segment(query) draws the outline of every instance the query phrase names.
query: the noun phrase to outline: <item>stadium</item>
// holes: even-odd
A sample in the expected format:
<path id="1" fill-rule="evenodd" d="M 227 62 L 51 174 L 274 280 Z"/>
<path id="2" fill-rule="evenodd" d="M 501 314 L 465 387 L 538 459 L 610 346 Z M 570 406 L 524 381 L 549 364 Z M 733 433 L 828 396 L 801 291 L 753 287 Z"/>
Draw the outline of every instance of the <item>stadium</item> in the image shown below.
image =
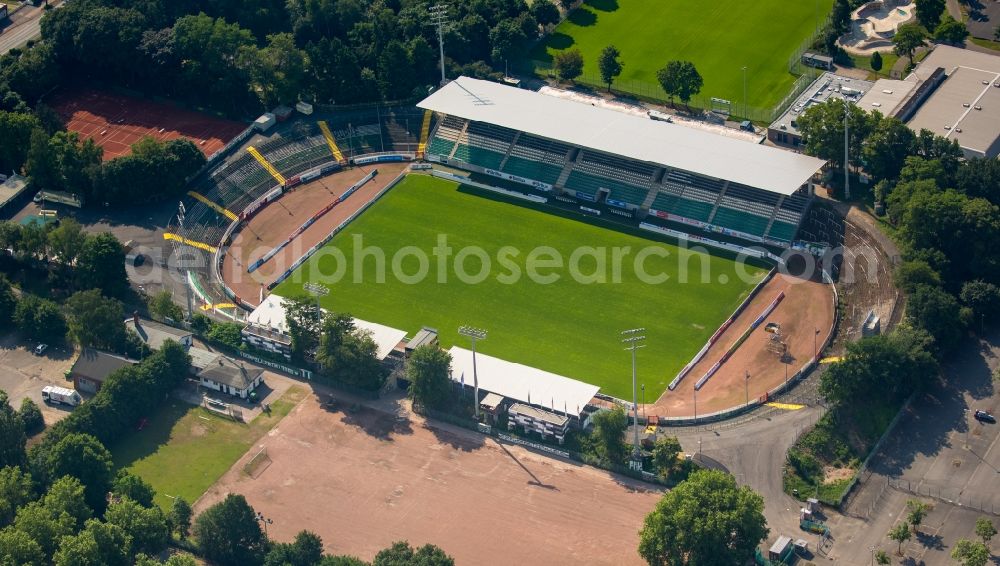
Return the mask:
<path id="1" fill-rule="evenodd" d="M 835 313 L 832 287 L 821 276 L 791 277 L 777 274 L 789 255 L 806 256 L 817 247 L 796 239 L 811 204 L 811 181 L 823 161 L 709 132 L 463 76 L 413 106 L 331 109 L 278 125 L 270 135 L 249 130 L 211 160 L 211 168 L 196 185 L 182 225 L 167 236 L 197 258 L 186 272 L 202 306 L 248 322 L 248 332 L 282 353 L 284 320 L 273 299 L 312 293 L 325 309 L 350 312 L 366 328 L 386 328 L 385 340 L 396 341 L 431 326 L 454 357 L 453 380 L 465 382 L 473 372 L 459 325 L 471 324 L 490 330 L 489 338 L 477 346 L 481 368 L 494 368 L 495 375 L 478 375 L 498 395 L 580 420 L 588 406 L 632 398 L 628 353 L 621 350 L 620 331 L 643 326 L 649 339 L 638 360 L 644 416 L 680 423 L 723 417 L 763 402 L 790 384 L 831 336 Z M 568 257 L 578 247 L 634 249 L 657 245 L 666 258 L 648 262 L 667 282 L 649 286 L 627 272 L 617 284 L 581 285 L 565 279 L 552 284 L 402 282 L 392 277 L 382 285 L 329 279 L 338 253 L 367 277 L 378 262 L 358 261 L 349 243 L 356 238 L 391 253 L 407 246 L 430 250 L 439 234 L 454 247 L 479 246 L 491 257 L 505 244 L 524 249 L 543 244 Z M 690 262 L 706 267 L 712 278 L 687 284 L 683 271 Z M 409 275 L 421 267 L 415 258 L 403 258 L 399 271 Z M 403 342 L 379 344 L 381 353 L 403 349 Z"/>

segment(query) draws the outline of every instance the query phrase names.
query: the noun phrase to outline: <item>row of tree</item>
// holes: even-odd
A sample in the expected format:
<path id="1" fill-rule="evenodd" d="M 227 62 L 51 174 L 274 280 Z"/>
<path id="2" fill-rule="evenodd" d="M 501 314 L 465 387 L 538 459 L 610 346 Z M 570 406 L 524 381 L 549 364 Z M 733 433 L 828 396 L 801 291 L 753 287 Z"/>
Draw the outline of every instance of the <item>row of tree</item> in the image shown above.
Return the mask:
<path id="1" fill-rule="evenodd" d="M 293 360 L 315 364 L 321 376 L 352 386 L 375 392 L 383 386 L 388 374 L 377 356 L 378 348 L 370 333 L 357 329 L 350 314 L 323 311 L 314 298 L 306 296 L 299 296 L 285 299 L 286 321 L 290 333 Z"/>
<path id="2" fill-rule="evenodd" d="M 691 61 L 671 60 L 656 73 L 658 83 L 673 105 L 674 98 L 678 98 L 686 105 L 694 95 L 699 93 L 703 85 L 703 79 Z M 556 53 L 553 58 L 553 69 L 559 80 L 572 81 L 583 74 L 584 60 L 579 49 L 571 49 Z M 609 92 L 614 81 L 622 72 L 624 64 L 620 59 L 620 51 L 613 45 L 609 45 L 602 50 L 597 62 L 602 82 L 607 85 Z"/>
<path id="3" fill-rule="evenodd" d="M 185 100 L 242 117 L 279 103 L 293 103 L 299 99 L 344 103 L 409 97 L 436 83 L 436 28 L 428 24 L 430 2 L 366 2 L 359 0 L 257 0 L 250 2 L 146 0 L 139 5 L 106 0 L 81 0 L 49 13 L 42 21 L 43 44 L 23 66 L 57 70 L 58 80 L 95 79 Z M 547 0 L 534 1 L 531 7 L 523 0 L 487 0 L 450 5 L 444 35 L 451 70 L 485 74 L 524 54 L 543 26 L 556 22 L 560 12 Z M 16 89 L 27 100 L 34 101 L 33 93 Z"/>
<path id="4" fill-rule="evenodd" d="M 5 261 L 13 264 L 4 266 L 4 270 L 13 275 L 24 269 L 42 269 L 48 272 L 50 287 L 55 291 L 71 292 L 79 289 L 99 289 L 107 296 L 122 297 L 128 289 L 124 248 L 114 235 L 106 232 L 94 235 L 85 233 L 81 225 L 71 218 L 65 218 L 56 223 L 30 223 L 26 225 L 5 221 L 0 222 L 0 249 Z"/>
<path id="5" fill-rule="evenodd" d="M 56 120 L 44 119 L 48 112 L 42 106 L 42 110 L 0 111 L 0 171 L 26 171 L 34 188 L 76 194 L 91 202 L 114 205 L 127 205 L 157 202 L 180 195 L 186 183 L 206 162 L 205 156 L 190 140 L 180 139 L 163 142 L 147 137 L 133 144 L 129 155 L 102 164 L 103 150 L 90 139 L 81 140 L 77 134 L 60 130 L 61 124 Z"/>

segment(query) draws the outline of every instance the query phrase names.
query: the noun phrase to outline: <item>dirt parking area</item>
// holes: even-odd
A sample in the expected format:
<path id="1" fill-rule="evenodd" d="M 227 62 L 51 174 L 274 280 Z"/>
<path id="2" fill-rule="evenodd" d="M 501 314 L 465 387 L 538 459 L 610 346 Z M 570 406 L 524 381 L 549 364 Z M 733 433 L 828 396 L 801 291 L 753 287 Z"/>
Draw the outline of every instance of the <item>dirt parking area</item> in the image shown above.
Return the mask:
<path id="1" fill-rule="evenodd" d="M 540 455 L 468 431 L 428 428 L 424 421 L 402 409 L 396 414 L 339 403 L 334 408 L 322 407 L 313 393 L 260 442 L 272 462 L 254 479 L 243 472 L 244 463 L 261 449 L 255 446 L 194 505 L 198 513 L 233 492 L 243 494 L 254 508 L 273 520 L 268 532 L 275 540 L 288 541 L 301 529 L 312 529 L 322 536 L 328 552 L 355 555 L 370 561 L 378 550 L 404 538 L 415 545 L 434 543 L 453 556 L 458 564 L 642 564 L 636 549 L 644 516 L 653 508 L 661 493 L 649 487 L 596 469 Z"/>
<path id="2" fill-rule="evenodd" d="M 64 374 L 72 365 L 77 356 L 74 351 L 64 348 L 51 347 L 41 356 L 36 356 L 31 352 L 37 343 L 23 341 L 13 333 L 0 337 L 0 388 L 7 393 L 11 405 L 18 410 L 23 399 L 30 396 L 41 409 L 47 426 L 65 417 L 70 410 L 59 405 L 47 405 L 42 401 L 41 391 L 44 386 L 51 385 L 72 388 L 72 382 L 66 380 Z"/>

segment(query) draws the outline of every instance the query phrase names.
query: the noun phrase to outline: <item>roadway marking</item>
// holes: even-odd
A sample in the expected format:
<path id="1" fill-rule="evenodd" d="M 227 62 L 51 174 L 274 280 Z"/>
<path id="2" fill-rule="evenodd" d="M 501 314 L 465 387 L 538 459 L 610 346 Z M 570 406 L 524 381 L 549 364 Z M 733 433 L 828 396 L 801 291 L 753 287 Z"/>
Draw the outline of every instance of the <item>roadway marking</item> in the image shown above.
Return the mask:
<path id="1" fill-rule="evenodd" d="M 807 405 L 786 403 L 774 402 L 770 402 L 765 405 L 776 408 L 790 411 L 794 411 L 802 409 Z"/>

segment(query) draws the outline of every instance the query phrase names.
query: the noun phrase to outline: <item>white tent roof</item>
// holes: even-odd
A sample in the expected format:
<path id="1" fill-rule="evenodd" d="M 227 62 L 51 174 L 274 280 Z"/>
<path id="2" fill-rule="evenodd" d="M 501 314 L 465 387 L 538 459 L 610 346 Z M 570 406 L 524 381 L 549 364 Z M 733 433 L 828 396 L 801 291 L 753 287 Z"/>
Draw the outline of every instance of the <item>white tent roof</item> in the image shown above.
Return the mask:
<path id="1" fill-rule="evenodd" d="M 459 77 L 419 103 L 417 107 L 470 120 L 489 123 L 547 138 L 659 165 L 735 182 L 789 196 L 825 164 L 823 160 L 768 146 L 761 145 L 675 124 L 660 122 L 613 110 L 588 105 L 488 81 Z"/>
<path id="2" fill-rule="evenodd" d="M 248 315 L 247 322 L 283 333 L 288 334 L 283 297 L 272 294 L 266 298 L 255 310 Z M 382 361 L 401 342 L 406 335 L 405 331 L 383 325 L 354 318 L 353 321 L 356 328 L 362 330 L 369 331 L 378 347 L 378 358 Z"/>
<path id="3" fill-rule="evenodd" d="M 538 406 L 569 415 L 577 416 L 599 391 L 599 387 L 524 365 L 503 360 L 476 352 L 476 366 L 480 389 L 501 395 L 510 399 Z M 448 350 L 452 357 L 452 381 L 461 382 L 464 374 L 464 384 L 471 388 L 474 384 L 474 377 L 471 351 L 456 346 Z"/>

